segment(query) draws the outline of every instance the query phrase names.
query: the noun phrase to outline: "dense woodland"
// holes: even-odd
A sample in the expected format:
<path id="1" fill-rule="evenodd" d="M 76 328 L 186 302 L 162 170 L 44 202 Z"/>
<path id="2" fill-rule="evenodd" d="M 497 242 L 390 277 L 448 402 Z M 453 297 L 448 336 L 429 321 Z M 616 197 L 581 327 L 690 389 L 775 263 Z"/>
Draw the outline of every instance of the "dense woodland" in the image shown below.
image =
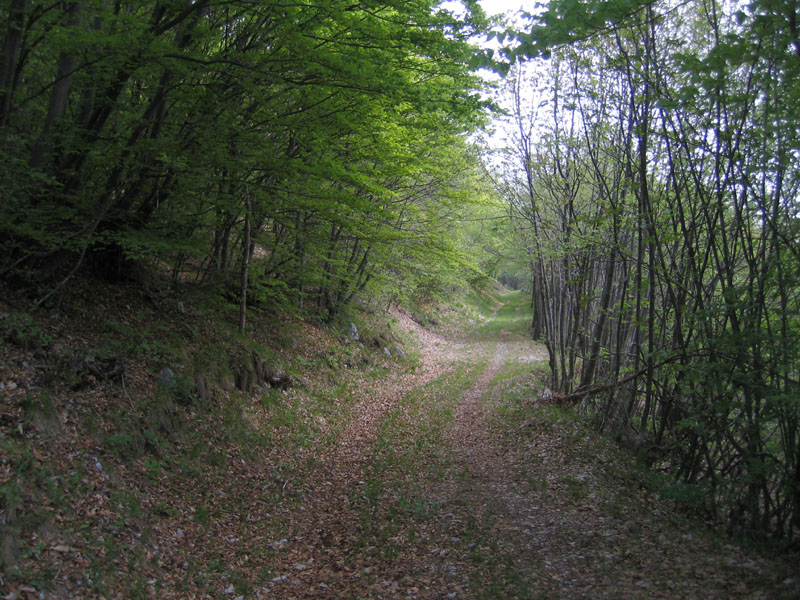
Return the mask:
<path id="1" fill-rule="evenodd" d="M 0 249 L 0 277 L 42 307 L 53 301 L 80 271 L 108 281 L 133 279 L 207 288 L 240 306 L 239 327 L 245 331 L 247 310 L 277 307 L 331 319 L 361 298 L 393 299 L 451 293 L 464 281 L 492 275 L 531 289 L 534 335 L 548 346 L 553 392 L 596 416 L 600 428 L 640 445 L 654 467 L 670 473 L 674 497 L 738 531 L 796 544 L 800 530 L 800 387 L 797 202 L 800 179 L 800 38 L 796 5 L 787 1 L 585 2 L 557 0 L 513 29 L 499 29 L 470 1 L 458 17 L 429 0 L 395 1 L 265 2 L 201 0 L 141 2 L 9 0 L 0 11 Z M 471 138 L 492 112 L 480 66 L 508 73 L 496 103 L 507 104 L 513 143 L 483 166 Z M 477 41 L 490 30 L 508 48 L 494 54 L 478 49 Z M 507 259 L 524 256 L 527 282 Z M 502 227 L 495 218 L 501 200 L 511 218 Z M 486 178 L 494 181 L 495 199 L 488 198 Z"/>
<path id="2" fill-rule="evenodd" d="M 40 301 L 54 292 L 51 280 L 65 281 L 84 265 L 105 279 L 130 278 L 133 269 L 168 270 L 174 283 L 221 286 L 241 299 L 243 314 L 246 304 L 301 306 L 330 317 L 372 283 L 372 292 L 402 279 L 412 291 L 440 283 L 440 265 L 467 264 L 444 233 L 458 208 L 464 204 L 475 160 L 463 139 L 486 117 L 478 78 L 468 69 L 476 50 L 466 41 L 483 21 L 480 14 L 461 21 L 427 1 L 290 3 L 274 2 L 46 2 L 14 0 L 2 14 L 3 56 L 0 89 L 2 208 L 2 272 L 35 287 Z"/>
<path id="3" fill-rule="evenodd" d="M 528 254 L 532 281 L 533 331 L 548 346 L 553 390 L 595 414 L 602 428 L 647 448 L 653 465 L 672 474 L 674 496 L 739 531 L 797 542 L 800 525 L 800 323 L 798 213 L 800 130 L 800 32 L 797 27 L 797 6 L 790 2 L 717 2 L 705 0 L 640 4 L 553 2 L 520 37 L 519 55 L 550 57 L 539 69 L 516 68 L 507 83 L 515 134 L 496 185 L 508 202 L 517 231 Z"/>

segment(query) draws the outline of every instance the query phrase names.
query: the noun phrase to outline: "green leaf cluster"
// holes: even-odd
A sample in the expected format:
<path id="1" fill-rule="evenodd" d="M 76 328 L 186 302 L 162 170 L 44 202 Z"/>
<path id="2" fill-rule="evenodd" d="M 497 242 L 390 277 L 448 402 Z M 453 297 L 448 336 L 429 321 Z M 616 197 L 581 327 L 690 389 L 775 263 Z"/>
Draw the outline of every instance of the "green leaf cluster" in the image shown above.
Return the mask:
<path id="1" fill-rule="evenodd" d="M 553 0 L 517 36 L 521 46 L 508 54 L 517 58 L 550 57 L 535 70 L 518 66 L 510 83 L 515 133 L 497 188 L 510 206 L 519 240 L 528 249 L 534 305 L 534 330 L 547 343 L 553 388 L 591 410 L 601 428 L 651 447 L 651 459 L 676 479 L 671 496 L 704 511 L 738 533 L 775 539 L 788 547 L 797 543 L 800 518 L 800 404 L 797 389 L 800 366 L 798 213 L 800 129 L 800 44 L 797 3 L 754 0 L 738 5 L 722 2 L 609 2 Z"/>
<path id="2" fill-rule="evenodd" d="M 486 21 L 477 8 L 458 19 L 429 0 L 302 2 L 287 4 L 208 0 L 186 3 L 140 2 L 121 5 L 94 0 L 54 4 L 16 0 L 0 12 L 4 57 L 0 81 L 0 158 L 0 186 L 5 191 L 0 213 L 1 274 L 15 277 L 23 266 L 47 280 L 88 264 L 103 278 L 128 278 L 134 263 L 145 264 L 174 281 L 219 285 L 244 298 L 243 270 L 256 294 L 332 314 L 348 303 L 385 269 L 411 272 L 395 259 L 402 248 L 448 246 L 446 227 L 458 175 L 474 167 L 465 138 L 485 121 L 486 103 L 479 94 L 482 83 L 469 68 L 476 50 L 470 40 Z M 459 265 L 447 252 L 425 260 Z"/>

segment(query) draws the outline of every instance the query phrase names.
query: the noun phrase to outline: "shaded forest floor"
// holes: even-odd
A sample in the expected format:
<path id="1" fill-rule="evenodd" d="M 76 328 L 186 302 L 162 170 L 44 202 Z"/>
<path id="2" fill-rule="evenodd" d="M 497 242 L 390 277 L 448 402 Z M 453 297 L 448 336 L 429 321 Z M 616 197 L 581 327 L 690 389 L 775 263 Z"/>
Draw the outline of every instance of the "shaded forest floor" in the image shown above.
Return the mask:
<path id="1" fill-rule="evenodd" d="M 45 360 L 32 349 L 4 346 L 2 418 L 2 564 L 0 590 L 6 598 L 615 598 L 800 598 L 800 578 L 786 560 L 758 556 L 714 534 L 659 497 L 661 482 L 638 467 L 634 458 L 598 435 L 575 414 L 535 402 L 547 373 L 543 347 L 529 340 L 524 295 L 505 294 L 483 318 L 461 327 L 425 329 L 407 312 L 392 313 L 392 331 L 375 336 L 375 349 L 295 323 L 284 341 L 305 368 L 275 359 L 294 375 L 292 388 L 227 393 L 218 403 L 174 402 L 155 386 L 143 365 L 126 364 L 127 383 L 92 381 L 77 392 L 51 382 L 45 395 L 40 390 Z M 387 351 L 392 339 L 407 350 Z M 133 414 L 136 427 L 118 425 Z M 158 405 L 137 406 L 153 397 Z"/>
<path id="2" fill-rule="evenodd" d="M 321 460 L 286 531 L 290 541 L 275 569 L 279 574 L 264 591 L 282 598 L 331 597 L 376 598 L 745 598 L 795 597 L 798 583 L 766 559 L 750 556 L 734 545 L 720 541 L 658 499 L 655 482 L 648 490 L 647 479 L 630 458 L 566 412 L 531 402 L 542 383 L 546 353 L 525 334 L 528 317 L 521 295 L 509 299 L 486 325 L 461 338 L 427 338 L 422 349 L 436 378 L 425 378 L 383 405 L 379 418 L 356 422 L 343 436 L 348 460 L 336 453 Z"/>

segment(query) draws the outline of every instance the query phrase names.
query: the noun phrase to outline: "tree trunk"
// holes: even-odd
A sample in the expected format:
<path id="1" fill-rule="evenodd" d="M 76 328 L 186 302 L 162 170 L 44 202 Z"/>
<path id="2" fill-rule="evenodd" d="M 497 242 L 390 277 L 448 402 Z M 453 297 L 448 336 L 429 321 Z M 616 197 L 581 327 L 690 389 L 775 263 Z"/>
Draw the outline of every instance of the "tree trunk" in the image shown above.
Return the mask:
<path id="1" fill-rule="evenodd" d="M 0 62 L 0 128 L 6 125 L 11 105 L 11 101 L 15 87 L 18 62 L 22 40 L 22 36 L 28 0 L 12 0 L 9 11 L 8 26 L 3 46 L 2 64 Z"/>
<path id="2" fill-rule="evenodd" d="M 46 154 L 53 154 L 57 153 L 58 141 L 54 136 L 48 139 L 49 135 L 53 133 L 57 123 L 63 119 L 66 113 L 74 73 L 78 65 L 78 56 L 74 53 L 65 51 L 60 54 L 55 79 L 51 93 L 45 122 L 39 139 L 35 145 L 31 157 L 31 166 L 35 168 L 43 164 Z M 73 2 L 69 7 L 67 14 L 69 25 L 74 26 L 80 23 L 79 13 L 83 7 L 83 2 Z"/>
<path id="3" fill-rule="evenodd" d="M 598 319 L 593 337 L 590 355 L 583 367 L 583 372 L 578 390 L 586 388 L 592 384 L 600 354 L 601 343 L 608 316 L 612 289 L 615 276 L 615 269 L 616 263 L 614 253 L 610 252 L 608 259 L 608 263 L 605 275 L 605 279 L 601 299 L 601 304 Z"/>
<path id="4" fill-rule="evenodd" d="M 251 202 L 249 193 L 249 189 L 245 189 L 246 199 L 245 220 L 244 227 L 244 238 L 242 244 L 242 255 L 240 295 L 239 330 L 240 334 L 244 335 L 246 328 L 247 295 L 248 287 L 248 276 L 250 256 L 251 240 Z"/>

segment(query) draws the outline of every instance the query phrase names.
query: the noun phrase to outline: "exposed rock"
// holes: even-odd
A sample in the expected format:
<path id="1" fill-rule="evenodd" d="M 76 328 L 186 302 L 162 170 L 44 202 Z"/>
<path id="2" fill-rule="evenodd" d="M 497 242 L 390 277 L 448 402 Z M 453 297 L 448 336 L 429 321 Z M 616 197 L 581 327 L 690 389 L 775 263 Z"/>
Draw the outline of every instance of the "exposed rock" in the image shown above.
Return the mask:
<path id="1" fill-rule="evenodd" d="M 235 384 L 236 388 L 247 393 L 251 392 L 254 388 L 257 382 L 257 374 L 248 367 L 250 366 L 242 365 L 236 373 L 235 380 Z"/>
<path id="2" fill-rule="evenodd" d="M 176 382 L 174 372 L 168 367 L 163 367 L 159 372 L 156 377 L 158 383 L 167 388 L 173 388 L 176 386 Z"/>
<path id="3" fill-rule="evenodd" d="M 235 384 L 237 388 L 245 392 L 250 393 L 260 386 L 265 386 L 276 387 L 282 389 L 286 389 L 290 387 L 294 384 L 293 379 L 283 371 L 267 362 L 262 356 L 255 352 L 253 352 L 248 362 L 240 366 L 236 373 L 236 379 Z"/>
<path id="4" fill-rule="evenodd" d="M 196 395 L 201 401 L 206 402 L 213 400 L 213 394 L 207 377 L 199 373 L 194 374 L 194 388 Z"/>
<path id="5" fill-rule="evenodd" d="M 0 523 L 0 563 L 4 568 L 10 568 L 18 563 L 20 552 L 17 537 L 12 528 L 1 522 Z"/>
<path id="6" fill-rule="evenodd" d="M 267 381 L 271 373 L 271 367 L 264 358 L 255 352 L 253 352 L 251 356 L 252 366 L 252 370 L 255 376 L 254 386 L 263 386 Z"/>
<path id="7" fill-rule="evenodd" d="M 233 392 L 236 388 L 236 384 L 235 379 L 228 374 L 223 374 L 219 376 L 218 383 L 223 390 L 227 392 Z"/>
<path id="8" fill-rule="evenodd" d="M 349 336 L 353 341 L 358 342 L 360 341 L 360 338 L 358 330 L 355 324 L 351 322 L 350 325 L 349 332 Z"/>
<path id="9" fill-rule="evenodd" d="M 286 389 L 292 386 L 294 382 L 292 378 L 287 374 L 281 371 L 275 371 L 272 375 L 267 381 L 271 387 L 276 387 L 282 389 Z"/>
<path id="10" fill-rule="evenodd" d="M 97 471 L 104 479 L 109 480 L 109 476 L 108 476 L 99 460 L 96 456 L 91 456 L 92 461 L 94 466 Z"/>

